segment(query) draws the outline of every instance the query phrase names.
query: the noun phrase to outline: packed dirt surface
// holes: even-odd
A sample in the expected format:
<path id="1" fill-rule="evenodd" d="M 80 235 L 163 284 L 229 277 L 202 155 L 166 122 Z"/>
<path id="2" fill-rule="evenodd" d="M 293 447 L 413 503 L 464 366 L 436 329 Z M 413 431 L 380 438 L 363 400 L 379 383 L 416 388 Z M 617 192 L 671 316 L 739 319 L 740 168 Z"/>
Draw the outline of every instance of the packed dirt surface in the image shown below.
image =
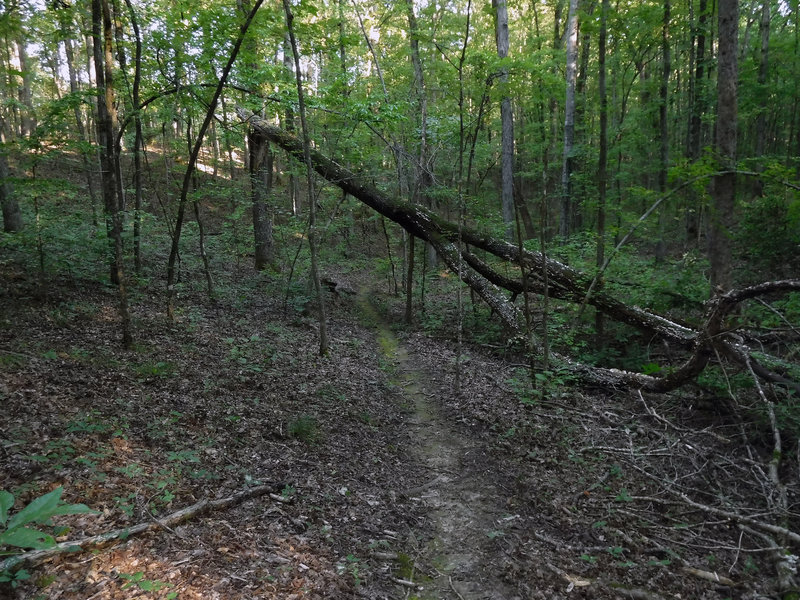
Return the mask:
<path id="1" fill-rule="evenodd" d="M 434 600 L 439 598 L 458 597 L 468 600 L 516 598 L 493 570 L 491 533 L 517 516 L 507 514 L 504 497 L 499 492 L 494 474 L 497 470 L 481 444 L 476 444 L 441 415 L 439 397 L 453 392 L 436 386 L 419 363 L 397 339 L 385 322 L 381 322 L 363 293 L 358 303 L 363 311 L 378 322 L 378 339 L 384 353 L 398 369 L 397 381 L 402 389 L 402 393 L 414 410 L 407 425 L 412 434 L 412 455 L 431 479 L 406 493 L 414 502 L 418 502 L 424 511 L 427 532 L 413 529 L 408 537 L 419 555 L 416 562 L 427 566 L 419 575 L 424 583 L 413 587 L 413 569 L 409 569 L 408 588 L 416 588 L 418 598 Z"/>
<path id="2" fill-rule="evenodd" d="M 12 514 L 37 497 L 62 485 L 66 502 L 86 504 L 97 513 L 57 517 L 65 542 L 150 522 L 151 530 L 92 549 L 62 554 L 28 569 L 30 577 L 0 588 L 0 597 L 83 599 L 182 598 L 256 599 L 344 598 L 452 600 L 562 598 L 776 598 L 776 549 L 758 526 L 772 508 L 772 493 L 765 467 L 771 447 L 762 422 L 716 409 L 720 400 L 699 392 L 673 397 L 647 396 L 625 390 L 579 390 L 553 375 L 534 389 L 519 358 L 494 345 L 467 344 L 459 358 L 454 340 L 391 324 L 401 322 L 397 300 L 374 291 L 366 298 L 346 291 L 329 297 L 331 352 L 319 358 L 314 317 L 301 304 L 285 306 L 276 283 L 249 273 L 211 304 L 199 294 L 182 295 L 176 322 L 165 319 L 160 289 L 135 288 L 132 300 L 136 345 L 130 352 L 120 349 L 113 290 L 78 280 L 52 282 L 47 290 L 7 263 L 0 273 L 0 487 L 17 497 Z M 225 508 L 212 509 L 171 525 L 158 525 L 177 511 L 207 499 L 218 501 L 255 488 L 264 492 Z M 797 480 L 786 476 L 790 507 L 797 501 Z M 364 289 L 371 283 L 354 279 L 339 289 Z M 456 365 L 460 367 L 460 393 L 455 392 Z"/>

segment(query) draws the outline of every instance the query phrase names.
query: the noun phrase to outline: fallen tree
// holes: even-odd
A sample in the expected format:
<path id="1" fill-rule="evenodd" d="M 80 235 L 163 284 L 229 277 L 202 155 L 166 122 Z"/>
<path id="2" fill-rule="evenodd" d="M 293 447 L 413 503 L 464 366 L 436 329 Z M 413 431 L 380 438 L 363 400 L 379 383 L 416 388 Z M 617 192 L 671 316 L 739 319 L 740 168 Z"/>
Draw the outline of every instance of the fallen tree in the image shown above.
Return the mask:
<path id="1" fill-rule="evenodd" d="M 545 293 L 543 273 L 547 271 L 547 292 L 551 297 L 576 303 L 587 303 L 613 320 L 626 324 L 653 337 L 685 349 L 689 355 L 683 364 L 662 377 L 583 365 L 563 356 L 552 356 L 556 361 L 588 383 L 607 386 L 622 385 L 658 392 L 676 389 L 701 373 L 713 357 L 723 357 L 752 372 L 763 381 L 785 387 L 800 393 L 800 384 L 784 373 L 757 360 L 749 344 L 755 337 L 727 326 L 727 317 L 745 300 L 800 290 L 800 280 L 796 279 L 769 282 L 720 294 L 707 302 L 703 326 L 693 328 L 648 310 L 626 304 L 599 290 L 593 290 L 590 276 L 538 252 L 526 250 L 507 242 L 445 220 L 423 206 L 396 200 L 360 179 L 356 174 L 317 151 L 311 150 L 311 160 L 315 171 L 322 177 L 432 246 L 446 264 L 490 306 L 510 330 L 519 332 L 523 321 L 518 308 L 502 293 L 503 289 L 510 291 L 514 298 L 526 289 L 530 293 Z M 289 133 L 241 109 L 240 116 L 270 141 L 301 161 L 304 157 L 302 141 Z M 498 272 L 467 249 L 475 248 L 520 267 L 528 276 L 525 285 Z M 534 339 L 534 350 L 541 350 Z M 770 363 L 779 364 L 781 360 L 775 359 Z"/>

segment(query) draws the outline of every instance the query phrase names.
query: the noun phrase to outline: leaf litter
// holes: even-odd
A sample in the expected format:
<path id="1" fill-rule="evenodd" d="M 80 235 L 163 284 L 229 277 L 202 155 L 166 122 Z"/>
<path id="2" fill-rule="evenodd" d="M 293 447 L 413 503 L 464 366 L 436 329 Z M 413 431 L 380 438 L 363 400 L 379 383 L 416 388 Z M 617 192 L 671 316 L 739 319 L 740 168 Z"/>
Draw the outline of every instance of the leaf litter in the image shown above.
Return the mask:
<path id="1" fill-rule="evenodd" d="M 666 482 L 710 505 L 727 493 L 726 502 L 758 511 L 765 498 L 741 468 L 749 446 L 738 442 L 742 425 L 707 409 L 699 413 L 688 398 L 640 397 L 625 390 L 579 391 L 566 386 L 538 400 L 519 396 L 519 360 L 479 346 L 469 346 L 461 377 L 462 394 L 453 394 L 455 343 L 412 331 L 389 331 L 396 314 L 378 314 L 354 298 L 336 299 L 330 323 L 331 354 L 318 358 L 313 321 L 261 293 L 223 298 L 212 304 L 190 293 L 183 299 L 184 311 L 174 323 L 165 319 L 156 291 L 141 293 L 133 305 L 137 347 L 129 353 L 118 348 L 113 293 L 97 283 L 64 281 L 51 284 L 47 298 L 38 298 L 33 281 L 0 273 L 7 283 L 0 294 L 0 402 L 0 488 L 15 492 L 18 506 L 61 485 L 67 502 L 83 502 L 101 514 L 59 517 L 70 529 L 62 539 L 75 539 L 155 519 L 206 498 L 221 498 L 261 483 L 273 484 L 275 493 L 91 552 L 60 555 L 39 568 L 17 588 L 0 591 L 12 598 L 397 598 L 442 599 L 613 598 L 770 598 L 775 591 L 767 547 L 736 524 L 670 501 Z M 724 575 L 735 587 L 688 574 L 687 568 Z"/>

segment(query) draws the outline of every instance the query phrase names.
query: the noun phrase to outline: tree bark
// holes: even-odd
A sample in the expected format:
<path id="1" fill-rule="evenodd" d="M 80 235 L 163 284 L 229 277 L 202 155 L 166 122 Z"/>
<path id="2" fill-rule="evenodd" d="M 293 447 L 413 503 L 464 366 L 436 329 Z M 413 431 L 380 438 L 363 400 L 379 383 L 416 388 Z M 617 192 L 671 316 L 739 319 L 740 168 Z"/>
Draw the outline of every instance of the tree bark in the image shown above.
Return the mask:
<path id="1" fill-rule="evenodd" d="M 600 98 L 598 170 L 597 175 L 598 194 L 596 266 L 598 270 L 602 269 L 605 261 L 605 226 L 606 216 L 608 149 L 608 101 L 606 85 L 606 59 L 607 23 L 609 8 L 609 0 L 602 0 L 600 29 L 598 47 L 599 57 L 598 91 Z M 595 333 L 598 344 L 601 348 L 604 341 L 604 320 L 601 312 L 597 311 L 595 315 Z"/>
<path id="2" fill-rule="evenodd" d="M 72 32 L 65 15 L 63 16 L 61 27 L 71 94 L 78 94 L 80 90 L 78 82 L 74 49 L 72 39 Z M 93 224 L 96 228 L 98 224 L 96 212 L 97 196 L 93 171 L 95 166 L 89 156 L 96 158 L 95 152 L 81 149 L 81 157 L 85 171 L 93 218 Z M 77 103 L 74 108 L 74 115 L 78 132 L 78 139 L 82 144 L 87 142 L 87 133 L 81 108 Z"/>
<path id="3" fill-rule="evenodd" d="M 2 208 L 3 220 L 3 228 L 6 233 L 13 233 L 21 231 L 23 227 L 23 223 L 21 211 L 10 180 L 10 172 L 7 153 L 5 145 L 6 141 L 5 132 L 5 122 L 0 115 L 0 207 Z"/>
<path id="4" fill-rule="evenodd" d="M 719 290 L 729 290 L 732 286 L 731 261 L 731 238 L 736 188 L 736 176 L 734 172 L 736 160 L 737 138 L 737 51 L 739 10 L 737 0 L 719 0 L 718 24 L 719 34 L 717 90 L 716 154 L 721 167 L 727 172 L 714 177 L 712 191 L 713 205 L 710 216 L 710 233 L 709 256 L 711 267 L 710 283 L 712 296 Z"/>
<path id="5" fill-rule="evenodd" d="M 503 219 L 506 229 L 506 240 L 513 240 L 514 222 L 515 213 L 514 206 L 513 174 L 514 144 L 513 113 L 511 99 L 505 89 L 501 101 L 501 202 Z M 492 4 L 495 11 L 495 31 L 498 56 L 501 60 L 507 58 L 509 49 L 509 27 L 506 0 L 492 0 Z M 499 78 L 501 85 L 505 87 L 508 83 L 508 68 L 504 66 L 500 69 Z"/>
<path id="6" fill-rule="evenodd" d="M 703 130 L 702 120 L 707 108 L 705 72 L 705 48 L 708 13 L 707 0 L 700 0 L 699 4 L 695 34 L 694 72 L 692 76 L 692 88 L 689 113 L 687 157 L 693 162 L 700 158 L 702 144 Z M 701 206 L 698 205 L 700 200 L 696 192 L 690 190 L 686 215 L 686 241 L 690 246 L 696 244 L 699 238 Z"/>
<path id="7" fill-rule="evenodd" d="M 319 274 L 318 261 L 316 221 L 316 200 L 314 194 L 314 169 L 311 156 L 311 143 L 306 118 L 305 99 L 300 68 L 300 57 L 294 32 L 293 23 L 294 18 L 290 5 L 290 0 L 283 0 L 283 5 L 294 63 L 294 67 L 302 134 L 302 146 L 303 160 L 306 166 L 307 184 L 307 199 L 309 206 L 309 243 L 311 258 L 311 271 L 313 283 L 317 297 L 317 302 L 319 314 L 319 355 L 324 356 L 328 351 L 327 322 L 324 297 Z"/>
<path id="8" fill-rule="evenodd" d="M 19 89 L 19 100 L 26 107 L 21 119 L 21 131 L 23 136 L 28 136 L 32 134 L 36 128 L 36 119 L 33 105 L 31 88 L 32 84 L 32 79 L 26 47 L 25 40 L 21 38 L 16 40 L 16 44 L 22 78 L 22 84 Z"/>
<path id="9" fill-rule="evenodd" d="M 273 182 L 273 154 L 268 139 L 252 128 L 248 134 L 248 148 L 250 156 L 249 164 L 251 183 L 251 192 L 254 238 L 254 268 L 260 271 L 268 267 L 273 259 L 273 225 L 272 214 L 269 203 Z"/>
<path id="10" fill-rule="evenodd" d="M 764 0 L 762 4 L 761 17 L 759 27 L 761 37 L 758 78 L 757 79 L 759 92 L 760 104 L 756 121 L 756 139 L 755 158 L 761 159 L 765 153 L 767 134 L 766 118 L 769 107 L 770 94 L 766 86 L 769 64 L 770 11 L 771 1 Z M 760 178 L 754 178 L 753 183 L 753 195 L 762 196 L 764 192 L 764 181 Z M 763 163 L 756 166 L 759 171 L 763 169 Z"/>
<path id="11" fill-rule="evenodd" d="M 98 89 L 103 91 L 103 96 L 98 98 L 96 123 L 98 139 L 100 143 L 101 173 L 101 181 L 107 228 L 110 244 L 110 279 L 118 288 L 120 316 L 122 323 L 122 343 L 125 348 L 129 348 L 132 343 L 131 326 L 123 264 L 122 225 L 121 212 L 115 155 L 117 148 L 115 137 L 116 113 L 113 82 L 113 66 L 111 17 L 107 0 L 92 0 L 92 33 L 96 80 Z"/>
<path id="12" fill-rule="evenodd" d="M 563 153 L 561 184 L 561 203 L 559 233 L 562 237 L 568 237 L 572 230 L 572 216 L 573 210 L 572 201 L 571 178 L 574 164 L 573 149 L 575 130 L 575 95 L 577 67 L 578 14 L 577 16 L 578 0 L 570 0 L 566 37 L 566 86 Z"/>
<path id="13" fill-rule="evenodd" d="M 670 34 L 670 0 L 664 0 L 663 9 L 662 36 L 662 71 L 659 89 L 659 119 L 660 153 L 658 180 L 658 188 L 661 195 L 666 193 L 669 162 L 668 97 L 671 67 L 669 38 Z M 658 237 L 655 255 L 656 262 L 661 263 L 666 259 L 666 245 L 665 241 L 666 205 L 661 205 L 658 214 Z"/>
<path id="14" fill-rule="evenodd" d="M 135 10 L 131 0 L 124 0 L 128 9 L 135 40 L 134 71 L 134 78 L 132 92 L 132 98 L 135 128 L 134 151 L 134 167 L 133 180 L 135 197 L 134 202 L 133 236 L 134 252 L 134 269 L 137 274 L 141 274 L 141 215 L 143 199 L 142 178 L 143 133 L 140 109 L 141 64 L 142 50 L 142 41 Z"/>
<path id="15" fill-rule="evenodd" d="M 300 197 L 299 182 L 289 165 L 289 183 L 288 187 L 292 214 L 296 217 L 300 216 L 302 207 Z M 284 39 L 283 46 L 283 66 L 287 73 L 293 75 L 294 71 L 294 64 L 292 60 L 290 42 L 287 33 Z M 295 117 L 293 108 L 287 103 L 285 108 L 284 119 L 284 127 L 289 133 L 294 133 L 295 129 Z"/>

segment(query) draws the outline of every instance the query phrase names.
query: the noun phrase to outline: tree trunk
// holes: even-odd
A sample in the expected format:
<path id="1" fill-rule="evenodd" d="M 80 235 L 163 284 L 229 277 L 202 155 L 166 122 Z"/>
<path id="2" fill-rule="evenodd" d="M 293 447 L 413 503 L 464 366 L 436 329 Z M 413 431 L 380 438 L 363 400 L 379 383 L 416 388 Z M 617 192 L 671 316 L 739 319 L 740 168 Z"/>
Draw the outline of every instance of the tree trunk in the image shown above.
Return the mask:
<path id="1" fill-rule="evenodd" d="M 73 32 L 67 27 L 66 18 L 62 24 L 62 33 L 70 86 L 70 92 L 75 95 L 79 93 L 79 88 L 73 44 L 71 37 Z M 96 213 L 97 195 L 93 171 L 95 166 L 90 157 L 95 158 L 93 151 L 82 150 L 81 155 L 86 177 L 93 218 L 93 226 L 97 227 L 97 217 Z M 77 103 L 74 108 L 74 114 L 78 135 L 79 142 L 84 143 L 88 141 L 86 129 L 81 108 Z"/>
<path id="2" fill-rule="evenodd" d="M 319 330 L 319 355 L 324 356 L 328 353 L 327 321 L 324 297 L 319 274 L 318 261 L 316 221 L 316 200 L 314 196 L 314 169 L 311 156 L 311 143 L 306 119 L 305 98 L 300 67 L 300 58 L 294 32 L 293 23 L 294 16 L 291 11 L 289 0 L 283 0 L 283 4 L 293 58 L 302 133 L 303 139 L 302 143 L 303 157 L 306 168 L 307 182 L 307 199 L 309 206 L 309 242 L 311 258 L 311 271 L 313 283 L 317 297 Z"/>
<path id="3" fill-rule="evenodd" d="M 31 89 L 32 83 L 32 79 L 26 47 L 24 39 L 20 38 L 16 42 L 21 74 L 22 74 L 22 84 L 19 89 L 19 100 L 25 107 L 21 120 L 21 131 L 23 136 L 28 136 L 32 134 L 36 128 L 36 120 L 32 100 L 32 94 Z"/>
<path id="4" fill-rule="evenodd" d="M 273 181 L 273 154 L 268 140 L 256 130 L 252 128 L 248 134 L 249 165 L 251 182 L 251 192 L 254 238 L 254 266 L 256 270 L 263 270 L 269 266 L 273 259 L 273 223 L 270 203 Z"/>
<path id="5" fill-rule="evenodd" d="M 762 4 L 761 17 L 759 27 L 761 40 L 758 79 L 758 84 L 760 104 L 756 121 L 756 140 L 755 157 L 760 160 L 765 154 L 767 134 L 766 116 L 769 109 L 769 101 L 770 95 L 766 86 L 769 62 L 770 10 L 770 0 L 764 0 Z M 764 181 L 760 178 L 753 178 L 753 195 L 762 197 L 764 190 Z M 756 170 L 761 171 L 764 165 L 759 161 Z"/>
<path id="6" fill-rule="evenodd" d="M 510 96 L 506 89 L 501 100 L 501 202 L 503 219 L 506 229 L 506 239 L 513 240 L 514 222 L 515 213 L 514 208 L 513 174 L 514 144 L 513 114 Z M 507 57 L 509 49 L 509 27 L 506 0 L 492 0 L 492 4 L 495 11 L 495 29 L 498 57 L 502 60 Z M 500 84 L 505 87 L 508 83 L 508 68 L 503 66 L 500 71 Z"/>
<path id="7" fill-rule="evenodd" d="M 719 30 L 716 141 L 716 151 L 721 163 L 720 168 L 727 171 L 735 169 L 736 163 L 737 131 L 737 51 L 739 10 L 737 0 L 719 0 L 718 25 Z M 731 238 L 736 187 L 736 176 L 732 171 L 714 177 L 712 191 L 713 205 L 710 217 L 710 233 L 709 256 L 711 267 L 710 283 L 712 295 L 721 291 L 726 291 L 732 287 L 731 263 Z"/>
<path id="8" fill-rule="evenodd" d="M 22 216 L 18 202 L 14 194 L 13 186 L 10 181 L 10 172 L 6 148 L 5 120 L 0 115 L 0 205 L 2 209 L 3 219 L 3 228 L 6 233 L 12 233 L 19 232 L 23 226 Z"/>
<path id="9" fill-rule="evenodd" d="M 597 224 L 597 241 L 596 264 L 598 270 L 602 269 L 605 259 L 605 227 L 606 213 L 608 149 L 608 101 L 606 85 L 606 61 L 607 21 L 609 9 L 609 0 L 602 0 L 601 11 L 601 18 L 598 47 L 599 60 L 598 90 L 600 103 L 599 126 L 599 149 L 597 179 L 598 193 Z M 601 311 L 595 311 L 595 333 L 598 345 L 602 348 L 604 341 L 604 320 Z"/>
<path id="10" fill-rule="evenodd" d="M 291 165 L 287 165 L 289 172 L 289 197 L 292 214 L 296 217 L 300 216 L 302 207 L 300 197 L 299 182 L 292 170 Z M 292 58 L 290 41 L 287 33 L 284 39 L 283 46 L 283 62 L 284 68 L 288 74 L 294 74 L 294 65 Z M 287 102 L 284 115 L 284 127 L 289 133 L 294 133 L 295 129 L 295 117 L 293 108 Z"/>
<path id="11" fill-rule="evenodd" d="M 176 273 L 176 268 L 180 245 L 181 234 L 190 187 L 205 134 L 214 115 L 216 107 L 233 65 L 241 47 L 242 42 L 251 23 L 263 0 L 256 0 L 255 4 L 242 25 L 235 41 L 229 58 L 224 68 L 217 85 L 196 138 L 183 179 L 175 226 L 173 232 L 171 248 L 167 268 L 167 279 L 168 297 L 167 310 L 169 318 L 174 318 L 174 312 Z M 207 266 L 206 275 L 210 277 Z"/>
<path id="12" fill-rule="evenodd" d="M 142 175 L 143 133 L 140 111 L 141 60 L 142 54 L 142 47 L 141 36 L 135 10 L 131 0 L 125 0 L 135 37 L 134 76 L 132 95 L 135 128 L 134 151 L 134 167 L 133 180 L 135 197 L 134 204 L 133 236 L 134 250 L 134 269 L 137 274 L 141 274 L 141 215 L 143 199 Z"/>
<path id="13" fill-rule="evenodd" d="M 668 103 L 669 82 L 671 67 L 669 38 L 670 14 L 670 0 L 664 0 L 663 11 L 662 36 L 662 72 L 659 90 L 659 118 L 660 152 L 658 179 L 658 188 L 661 195 L 666 193 L 669 156 Z M 666 257 L 666 249 L 665 240 L 666 204 L 659 208 L 658 217 L 658 239 L 656 245 L 655 258 L 657 263 L 662 263 Z"/>
<path id="14" fill-rule="evenodd" d="M 112 37 L 110 12 L 107 0 L 92 0 L 92 32 L 95 67 L 95 76 L 98 89 L 104 91 L 97 103 L 97 135 L 100 142 L 101 178 L 107 229 L 111 248 L 110 269 L 110 280 L 117 286 L 120 305 L 120 315 L 122 323 L 122 340 L 124 348 L 129 348 L 132 343 L 131 326 L 123 264 L 122 227 L 115 160 L 116 144 L 115 139 L 116 111 L 114 103 Z"/>
<path id="15" fill-rule="evenodd" d="M 659 378 L 615 370 L 588 367 L 554 354 L 559 365 L 585 381 L 603 386 L 621 384 L 654 391 L 674 389 L 699 374 L 713 356 L 720 355 L 738 363 L 756 365 L 757 377 L 800 391 L 800 384 L 771 371 L 759 363 L 741 339 L 726 332 L 725 317 L 743 300 L 771 293 L 800 290 L 800 280 L 784 280 L 729 292 L 708 302 L 706 324 L 695 330 L 635 306 L 629 306 L 601 292 L 588 295 L 592 279 L 570 267 L 536 252 L 528 251 L 506 241 L 492 238 L 458 224 L 445 221 L 423 207 L 409 203 L 393 201 L 375 188 L 359 180 L 355 174 L 314 150 L 306 143 L 272 125 L 240 111 L 240 115 L 271 141 L 296 157 L 303 156 L 319 174 L 359 200 L 435 247 L 445 264 L 480 296 L 512 331 L 519 332 L 520 319 L 517 308 L 500 293 L 499 286 L 518 294 L 523 292 L 524 285 L 499 273 L 464 248 L 470 246 L 483 250 L 502 260 L 523 265 L 530 277 L 527 288 L 533 293 L 542 293 L 544 280 L 551 296 L 573 302 L 588 302 L 612 318 L 689 351 L 689 358 L 666 377 Z M 539 352 L 543 345 L 533 340 Z"/>
<path id="16" fill-rule="evenodd" d="M 570 0 L 566 39 L 566 86 L 564 132 L 562 172 L 561 181 L 561 203 L 559 233 L 562 237 L 568 237 L 572 230 L 572 200 L 571 179 L 574 161 L 572 156 L 575 130 L 575 93 L 577 70 L 577 51 L 578 29 L 577 22 L 578 18 L 577 11 L 578 0 Z"/>
<path id="17" fill-rule="evenodd" d="M 693 162 L 700 158 L 702 143 L 702 118 L 706 110 L 705 54 L 706 26 L 708 14 L 707 0 L 700 0 L 698 9 L 697 24 L 695 62 L 695 69 L 693 81 L 693 87 L 694 91 L 691 102 L 688 141 L 688 158 Z M 689 200 L 690 204 L 686 216 L 686 234 L 687 242 L 691 245 L 697 240 L 700 229 L 700 207 L 696 205 L 699 201 L 696 193 L 690 191 Z"/>

